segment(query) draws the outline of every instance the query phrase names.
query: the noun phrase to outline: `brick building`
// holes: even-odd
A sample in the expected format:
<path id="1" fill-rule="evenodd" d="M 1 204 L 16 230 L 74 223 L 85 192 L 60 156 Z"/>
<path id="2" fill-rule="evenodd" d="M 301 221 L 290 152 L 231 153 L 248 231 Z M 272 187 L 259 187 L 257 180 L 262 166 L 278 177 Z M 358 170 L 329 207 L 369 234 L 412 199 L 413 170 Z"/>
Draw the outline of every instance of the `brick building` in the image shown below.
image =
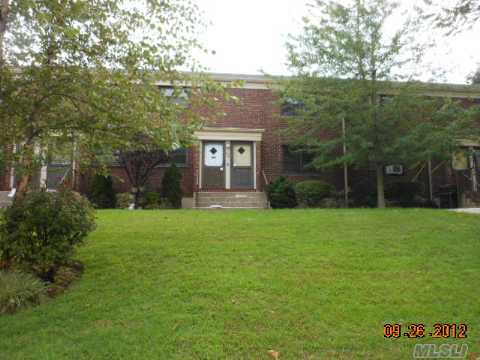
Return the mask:
<path id="1" fill-rule="evenodd" d="M 177 151 L 171 158 L 181 169 L 183 175 L 184 207 L 206 207 L 212 205 L 222 205 L 226 207 L 263 207 L 267 205 L 264 193 L 265 185 L 281 175 L 297 180 L 313 178 L 328 181 L 339 191 L 344 190 L 344 173 L 342 168 L 328 171 L 315 171 L 308 167 L 308 155 L 292 151 L 283 140 L 279 131 L 282 126 L 282 109 L 268 79 L 262 76 L 211 74 L 214 79 L 227 85 L 232 82 L 240 80 L 244 83 L 241 88 L 230 88 L 230 92 L 238 98 L 239 102 L 224 102 L 221 106 L 226 115 L 195 133 L 196 143 L 193 147 Z M 445 207 L 467 206 L 480 202 L 477 178 L 480 174 L 480 151 L 479 156 L 468 159 L 465 167 L 454 171 L 450 162 L 430 162 L 411 169 L 399 166 L 387 168 L 387 181 L 412 180 L 424 182 L 428 198 Z M 73 179 L 72 186 L 83 192 L 88 191 L 90 175 L 69 164 L 59 162 L 46 165 L 39 174 L 39 181 L 48 188 L 54 188 L 68 177 Z M 471 86 L 455 85 L 433 85 L 425 86 L 425 95 L 447 97 L 476 101 L 480 99 L 480 89 Z M 131 187 L 122 168 L 112 163 L 111 171 L 115 179 L 115 191 L 128 192 Z M 349 186 L 359 182 L 374 182 L 374 174 L 367 170 L 349 170 Z M 156 168 L 149 185 L 152 190 L 159 190 L 164 171 L 168 167 L 168 162 Z M 14 183 L 14 172 L 9 169 L 0 178 L 0 190 L 10 191 Z M 480 149 L 479 144 L 464 144 L 472 149 Z"/>

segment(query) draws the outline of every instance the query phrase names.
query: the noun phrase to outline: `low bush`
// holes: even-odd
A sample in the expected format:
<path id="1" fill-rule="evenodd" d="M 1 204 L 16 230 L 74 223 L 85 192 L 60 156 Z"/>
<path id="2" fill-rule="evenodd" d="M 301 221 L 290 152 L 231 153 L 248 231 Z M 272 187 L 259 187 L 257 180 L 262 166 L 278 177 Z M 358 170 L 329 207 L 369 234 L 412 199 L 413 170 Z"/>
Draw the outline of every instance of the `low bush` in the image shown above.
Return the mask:
<path id="1" fill-rule="evenodd" d="M 23 308 L 38 304 L 41 300 L 44 294 L 46 287 L 40 280 L 29 274 L 16 271 L 12 271 L 8 272 L 4 271 L 0 271 L 0 313 L 13 313 Z"/>
<path id="2" fill-rule="evenodd" d="M 129 208 L 131 204 L 133 204 L 135 199 L 134 198 L 133 194 L 129 193 L 120 193 L 116 195 L 116 207 L 120 209 L 125 209 Z"/>
<path id="3" fill-rule="evenodd" d="M 161 195 L 164 200 L 173 208 L 181 208 L 182 204 L 182 199 L 183 193 L 181 185 L 182 175 L 180 171 L 176 165 L 172 164 L 166 171 L 163 177 L 162 182 L 162 186 Z"/>
<path id="4" fill-rule="evenodd" d="M 2 255 L 2 260 L 8 261 L 12 259 L 16 262 L 26 267 L 45 281 L 52 282 L 56 271 L 60 266 L 69 262 L 74 254 L 75 246 L 84 243 L 86 237 L 95 227 L 94 211 L 88 201 L 80 195 L 69 190 L 64 190 L 57 193 L 51 193 L 43 191 L 28 193 L 23 199 L 17 200 L 4 212 L 3 221 L 0 225 L 0 251 Z"/>
<path id="5" fill-rule="evenodd" d="M 377 203 L 377 196 L 376 183 L 366 177 L 358 182 L 354 182 L 352 185 L 350 197 L 352 202 L 351 206 L 358 207 L 376 207 Z"/>
<path id="6" fill-rule="evenodd" d="M 295 185 L 295 191 L 297 200 L 300 206 L 307 207 L 320 207 L 323 200 L 333 194 L 335 190 L 333 186 L 323 181 L 317 180 L 308 180 L 300 182 Z"/>
<path id="7" fill-rule="evenodd" d="M 93 179 L 89 195 L 89 199 L 96 208 L 102 209 L 115 208 L 116 206 L 116 197 L 115 192 L 113 188 L 113 180 L 111 176 L 105 176 L 98 174 L 96 174 Z"/>
<path id="8" fill-rule="evenodd" d="M 144 208 L 145 209 L 159 209 L 162 205 L 160 193 L 151 191 L 148 191 L 143 194 L 141 198 L 139 203 L 140 207 Z"/>
<path id="9" fill-rule="evenodd" d="M 395 206 L 395 205 L 403 207 L 423 207 L 423 204 L 425 201 L 423 197 L 424 191 L 424 186 L 421 182 L 401 181 L 398 181 L 386 184 L 385 191 L 385 195 L 388 200 Z"/>
<path id="10" fill-rule="evenodd" d="M 280 177 L 274 181 L 269 184 L 266 189 L 267 196 L 269 201 L 272 208 L 293 208 L 297 206 L 297 201 L 294 186 L 294 184 L 284 177 Z"/>

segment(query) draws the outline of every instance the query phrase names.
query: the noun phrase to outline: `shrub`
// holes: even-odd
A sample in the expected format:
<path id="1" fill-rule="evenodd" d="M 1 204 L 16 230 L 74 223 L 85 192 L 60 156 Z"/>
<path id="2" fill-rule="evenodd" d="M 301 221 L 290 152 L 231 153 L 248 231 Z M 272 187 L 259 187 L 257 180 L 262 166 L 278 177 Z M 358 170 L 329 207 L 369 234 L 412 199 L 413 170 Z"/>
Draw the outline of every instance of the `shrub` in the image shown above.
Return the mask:
<path id="1" fill-rule="evenodd" d="M 45 287 L 43 283 L 32 275 L 15 271 L 10 272 L 0 271 L 0 313 L 13 313 L 22 308 L 37 304 L 39 303 L 45 291 Z"/>
<path id="2" fill-rule="evenodd" d="M 115 208 L 116 204 L 116 196 L 113 187 L 113 181 L 111 176 L 104 176 L 96 173 L 93 180 L 90 191 L 89 198 L 92 203 L 96 208 L 105 209 L 111 208 Z"/>
<path id="3" fill-rule="evenodd" d="M 424 186 L 421 182 L 399 181 L 386 184 L 385 193 L 387 199 L 393 203 L 391 204 L 406 207 L 412 207 L 417 206 L 422 207 L 424 202 L 422 198 L 424 191 Z"/>
<path id="4" fill-rule="evenodd" d="M 130 205 L 134 203 L 134 196 L 130 193 L 120 193 L 116 195 L 116 207 L 122 209 L 126 209 L 130 207 Z"/>
<path id="5" fill-rule="evenodd" d="M 274 181 L 269 184 L 266 189 L 267 196 L 269 201 L 272 208 L 293 208 L 297 206 L 296 196 L 293 183 L 288 180 L 284 177 L 280 177 Z"/>
<path id="6" fill-rule="evenodd" d="M 151 191 L 149 191 L 144 193 L 140 201 L 140 206 L 145 209 L 157 209 L 161 207 L 161 198 L 160 193 Z"/>
<path id="7" fill-rule="evenodd" d="M 19 263 L 26 266 L 43 279 L 47 281 L 53 281 L 55 273 L 58 267 L 70 261 L 73 255 L 75 246 L 83 243 L 89 232 L 93 230 L 95 226 L 93 209 L 85 198 L 69 190 L 64 190 L 57 193 L 50 193 L 43 191 L 29 193 L 23 199 L 15 201 L 4 213 L 4 220 L 0 227 L 0 249 L 3 258 L 7 256 Z"/>
<path id="8" fill-rule="evenodd" d="M 364 179 L 359 182 L 352 183 L 352 188 L 351 195 L 352 205 L 356 207 L 376 207 L 377 203 L 377 193 L 376 186 L 375 182 L 365 177 Z"/>
<path id="9" fill-rule="evenodd" d="M 320 207 L 322 200 L 334 193 L 334 187 L 327 183 L 323 181 L 317 180 L 308 180 L 300 182 L 295 185 L 295 189 L 296 197 L 298 202 L 301 206 L 312 207 Z"/>
<path id="10" fill-rule="evenodd" d="M 174 208 L 181 208 L 183 194 L 181 185 L 182 175 L 180 171 L 176 165 L 172 164 L 166 171 L 163 177 L 162 182 L 162 189 L 161 194 L 164 199 Z"/>

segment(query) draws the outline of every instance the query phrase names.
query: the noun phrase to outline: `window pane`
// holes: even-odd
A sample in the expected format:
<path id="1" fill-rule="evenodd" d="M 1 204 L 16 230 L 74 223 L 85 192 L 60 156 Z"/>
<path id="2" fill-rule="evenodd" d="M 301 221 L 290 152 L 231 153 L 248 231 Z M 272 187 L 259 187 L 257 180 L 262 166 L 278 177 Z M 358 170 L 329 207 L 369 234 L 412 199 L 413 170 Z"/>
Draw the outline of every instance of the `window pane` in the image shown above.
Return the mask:
<path id="1" fill-rule="evenodd" d="M 293 151 L 293 150 L 290 146 L 286 145 L 284 145 L 283 147 L 282 145 L 283 155 L 283 167 L 284 171 L 289 172 L 301 172 L 303 169 L 302 162 L 301 153 Z"/>
<path id="2" fill-rule="evenodd" d="M 233 146 L 233 166 L 236 167 L 250 167 L 251 165 L 252 156 L 251 149 L 251 145 L 249 144 L 237 144 Z"/>
<path id="3" fill-rule="evenodd" d="M 177 165 L 185 165 L 187 162 L 187 149 L 183 148 L 180 148 L 176 150 L 169 153 L 169 161 L 167 162 L 174 163 Z"/>
<path id="4" fill-rule="evenodd" d="M 315 172 L 315 169 L 310 165 L 314 158 L 313 154 L 306 151 L 301 151 L 297 150 L 293 147 L 288 145 L 282 145 L 283 155 L 283 170 L 288 173 L 298 173 Z"/>

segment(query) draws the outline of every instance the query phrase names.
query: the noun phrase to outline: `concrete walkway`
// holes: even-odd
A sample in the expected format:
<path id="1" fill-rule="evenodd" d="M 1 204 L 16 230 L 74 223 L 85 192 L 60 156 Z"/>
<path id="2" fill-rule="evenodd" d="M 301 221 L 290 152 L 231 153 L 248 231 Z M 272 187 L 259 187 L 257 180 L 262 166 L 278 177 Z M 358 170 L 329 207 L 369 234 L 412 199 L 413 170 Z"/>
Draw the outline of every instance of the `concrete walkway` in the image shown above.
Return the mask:
<path id="1" fill-rule="evenodd" d="M 464 208 L 460 209 L 453 209 L 452 211 L 465 213 L 474 214 L 479 214 L 480 216 L 480 208 Z"/>

